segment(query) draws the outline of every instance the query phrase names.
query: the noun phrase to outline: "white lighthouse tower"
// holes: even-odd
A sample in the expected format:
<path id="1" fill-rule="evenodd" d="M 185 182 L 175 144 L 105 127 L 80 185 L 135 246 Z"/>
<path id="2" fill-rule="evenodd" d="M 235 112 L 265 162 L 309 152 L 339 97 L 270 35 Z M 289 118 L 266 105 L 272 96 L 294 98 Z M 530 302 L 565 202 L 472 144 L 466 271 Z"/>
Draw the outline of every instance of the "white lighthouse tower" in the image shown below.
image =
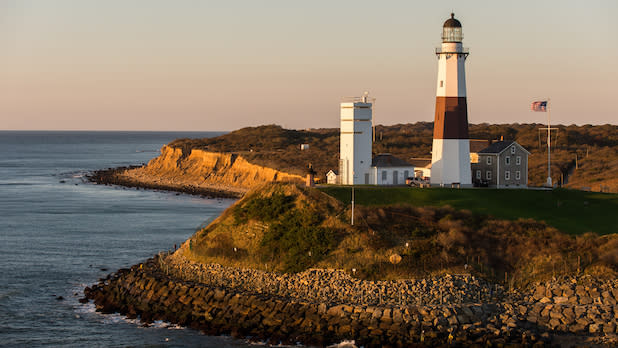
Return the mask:
<path id="1" fill-rule="evenodd" d="M 344 185 L 365 184 L 369 183 L 369 175 L 372 162 L 372 105 L 366 91 L 363 96 L 359 98 L 345 98 L 341 103 L 340 122 L 340 162 L 339 167 L 340 183 Z"/>
<path id="2" fill-rule="evenodd" d="M 449 185 L 457 183 L 463 186 L 471 186 L 471 175 L 466 93 L 465 70 L 465 61 L 469 53 L 462 45 L 462 25 L 451 12 L 451 17 L 443 24 L 442 43 L 441 47 L 436 49 L 436 53 L 439 63 L 432 154 L 431 185 Z"/>

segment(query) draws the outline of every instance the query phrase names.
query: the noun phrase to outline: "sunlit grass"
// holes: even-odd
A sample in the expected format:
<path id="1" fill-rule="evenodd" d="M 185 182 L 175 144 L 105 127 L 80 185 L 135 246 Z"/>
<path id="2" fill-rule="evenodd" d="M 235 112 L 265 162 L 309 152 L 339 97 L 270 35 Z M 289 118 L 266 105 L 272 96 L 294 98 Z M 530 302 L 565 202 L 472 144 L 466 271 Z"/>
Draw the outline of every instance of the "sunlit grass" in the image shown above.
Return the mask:
<path id="1" fill-rule="evenodd" d="M 588 232 L 594 232 L 600 234 L 609 234 L 618 232 L 618 195 L 561 189 L 553 190 L 495 189 L 462 189 L 428 188 L 386 187 L 355 186 L 355 204 L 374 206 L 403 203 L 411 204 L 415 206 L 442 206 L 449 205 L 458 209 L 465 209 L 478 213 L 491 215 L 500 218 L 514 220 L 521 218 L 530 218 L 542 221 L 566 233 L 573 234 L 580 234 Z M 320 189 L 347 204 L 351 201 L 351 187 L 332 186 Z"/>

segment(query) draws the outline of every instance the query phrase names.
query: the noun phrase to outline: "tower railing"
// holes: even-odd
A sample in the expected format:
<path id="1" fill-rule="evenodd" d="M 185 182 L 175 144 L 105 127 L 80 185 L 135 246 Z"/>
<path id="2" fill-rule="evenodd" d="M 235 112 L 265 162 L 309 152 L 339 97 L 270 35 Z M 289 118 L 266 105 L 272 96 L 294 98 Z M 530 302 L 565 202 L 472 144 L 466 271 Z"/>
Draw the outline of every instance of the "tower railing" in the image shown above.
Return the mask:
<path id="1" fill-rule="evenodd" d="M 371 97 L 342 97 L 341 100 L 342 103 L 371 103 L 375 101 L 375 98 Z"/>
<path id="2" fill-rule="evenodd" d="M 460 51 L 449 49 L 444 51 L 442 47 L 438 47 L 436 48 L 435 49 L 435 53 L 438 54 L 464 54 L 468 55 L 469 53 L 469 48 L 465 47 L 462 47 Z"/>

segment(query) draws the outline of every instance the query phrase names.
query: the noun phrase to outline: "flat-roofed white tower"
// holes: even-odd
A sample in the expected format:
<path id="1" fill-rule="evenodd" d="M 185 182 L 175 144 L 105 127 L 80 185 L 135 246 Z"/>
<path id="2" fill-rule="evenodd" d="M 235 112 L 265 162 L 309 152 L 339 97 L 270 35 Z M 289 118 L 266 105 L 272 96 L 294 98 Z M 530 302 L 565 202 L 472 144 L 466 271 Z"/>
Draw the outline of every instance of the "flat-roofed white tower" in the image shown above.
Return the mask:
<path id="1" fill-rule="evenodd" d="M 359 98 L 344 98 L 340 105 L 341 109 L 340 113 L 341 117 L 340 124 L 340 162 L 339 167 L 340 183 L 344 185 L 361 184 L 366 184 L 366 174 L 369 176 L 372 158 L 372 105 L 366 91 L 364 96 Z"/>
<path id="2" fill-rule="evenodd" d="M 466 95 L 465 68 L 465 61 L 468 55 L 468 51 L 462 47 L 462 25 L 451 12 L 451 17 L 443 24 L 442 45 L 435 51 L 439 62 L 432 153 L 431 185 L 450 185 L 457 182 L 463 186 L 471 186 L 471 174 Z"/>

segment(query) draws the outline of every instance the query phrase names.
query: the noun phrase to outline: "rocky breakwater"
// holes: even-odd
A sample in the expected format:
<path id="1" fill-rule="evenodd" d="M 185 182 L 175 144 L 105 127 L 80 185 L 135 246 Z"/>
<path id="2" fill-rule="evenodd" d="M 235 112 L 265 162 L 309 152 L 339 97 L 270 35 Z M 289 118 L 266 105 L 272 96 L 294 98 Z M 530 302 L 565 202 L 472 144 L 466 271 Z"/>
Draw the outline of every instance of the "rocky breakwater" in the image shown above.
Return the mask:
<path id="1" fill-rule="evenodd" d="M 276 343 L 302 343 L 324 345 L 351 339 L 364 346 L 433 346 L 447 344 L 465 346 L 550 344 L 557 335 L 570 334 L 562 328 L 544 324 L 545 315 L 539 313 L 532 321 L 537 302 L 529 302 L 534 293 L 506 293 L 499 287 L 469 276 L 446 276 L 429 279 L 422 281 L 372 282 L 353 279 L 345 272 L 334 270 L 311 270 L 293 275 L 283 275 L 252 270 L 229 268 L 216 265 L 197 265 L 157 256 L 140 265 L 115 272 L 92 287 L 85 290 L 86 298 L 94 300 L 98 310 L 105 312 L 119 312 L 133 318 L 138 317 L 145 323 L 162 320 L 189 326 L 209 334 L 228 334 Z M 589 323 L 586 331 L 576 331 L 571 340 L 590 338 L 611 340 L 597 332 L 590 333 Z M 479 291 L 483 294 L 480 300 L 468 294 Z M 546 311 L 551 319 L 552 307 Z M 444 296 L 450 296 L 450 301 L 444 302 Z M 615 314 L 615 307 L 609 313 Z"/>
<path id="2" fill-rule="evenodd" d="M 196 149 L 190 150 L 189 154 L 183 153 L 182 149 L 167 146 L 163 146 L 159 156 L 150 160 L 146 166 L 109 169 L 96 172 L 91 178 L 93 182 L 104 184 L 115 184 L 125 186 L 167 190 L 221 197 L 240 197 L 250 189 L 267 182 L 276 181 L 291 181 L 302 182 L 303 178 L 297 175 L 286 173 L 275 169 L 252 164 L 237 154 L 212 152 Z"/>
<path id="3" fill-rule="evenodd" d="M 578 276 L 576 277 L 567 277 L 548 282 L 537 283 L 530 287 L 526 293 L 520 294 L 520 299 L 516 305 L 508 308 L 507 314 L 556 332 L 568 332 L 581 335 L 590 334 L 600 337 L 600 341 L 610 344 L 618 344 L 618 308 L 617 304 L 618 296 L 618 279 L 601 281 L 590 276 Z"/>

